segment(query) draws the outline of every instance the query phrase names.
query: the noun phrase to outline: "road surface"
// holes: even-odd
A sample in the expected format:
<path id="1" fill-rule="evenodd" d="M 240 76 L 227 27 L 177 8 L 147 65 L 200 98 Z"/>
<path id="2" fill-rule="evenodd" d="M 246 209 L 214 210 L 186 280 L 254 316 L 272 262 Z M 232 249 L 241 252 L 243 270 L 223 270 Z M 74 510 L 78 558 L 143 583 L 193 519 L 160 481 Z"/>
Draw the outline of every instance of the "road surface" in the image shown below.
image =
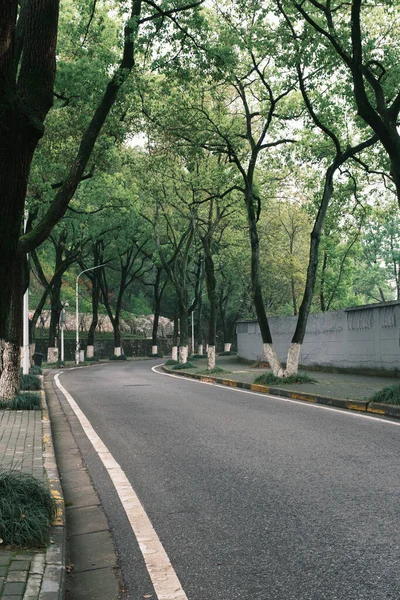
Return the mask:
<path id="1" fill-rule="evenodd" d="M 167 554 L 189 600 L 380 600 L 400 597 L 399 526 L 400 488 L 399 466 L 400 424 L 338 410 L 209 385 L 156 373 L 151 369 L 157 362 L 143 361 L 102 365 L 62 372 L 58 380 L 72 396 L 125 474 L 139 498 Z M 138 600 L 146 596 L 157 597 L 134 535 L 108 474 L 80 426 L 74 424 L 80 447 L 106 512 L 116 541 L 129 600 Z"/>

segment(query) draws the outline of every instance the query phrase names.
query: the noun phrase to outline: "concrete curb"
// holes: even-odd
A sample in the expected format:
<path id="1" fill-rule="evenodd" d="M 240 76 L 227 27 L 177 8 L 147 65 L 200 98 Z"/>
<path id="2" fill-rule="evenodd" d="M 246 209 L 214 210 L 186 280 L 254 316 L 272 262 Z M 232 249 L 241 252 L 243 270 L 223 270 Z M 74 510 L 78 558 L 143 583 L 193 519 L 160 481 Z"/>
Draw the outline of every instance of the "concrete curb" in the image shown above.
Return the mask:
<path id="1" fill-rule="evenodd" d="M 52 524 L 50 532 L 51 543 L 46 552 L 46 563 L 39 598 L 39 600 L 62 600 L 65 598 L 66 578 L 66 542 L 65 509 L 61 485 L 55 455 L 52 437 L 51 427 L 45 392 L 43 388 L 41 391 L 42 405 L 43 460 L 51 493 L 57 504 L 57 514 Z"/>
<path id="2" fill-rule="evenodd" d="M 177 370 L 172 370 L 163 365 L 162 368 L 166 373 L 176 375 L 209 383 L 213 383 L 235 388 L 244 389 L 257 392 L 318 404 L 336 407 L 348 410 L 370 413 L 377 415 L 386 416 L 393 418 L 400 419 L 400 406 L 376 403 L 366 400 L 347 399 L 330 397 L 316 394 L 299 392 L 266 386 L 257 384 L 253 384 L 229 379 L 182 372 Z"/>

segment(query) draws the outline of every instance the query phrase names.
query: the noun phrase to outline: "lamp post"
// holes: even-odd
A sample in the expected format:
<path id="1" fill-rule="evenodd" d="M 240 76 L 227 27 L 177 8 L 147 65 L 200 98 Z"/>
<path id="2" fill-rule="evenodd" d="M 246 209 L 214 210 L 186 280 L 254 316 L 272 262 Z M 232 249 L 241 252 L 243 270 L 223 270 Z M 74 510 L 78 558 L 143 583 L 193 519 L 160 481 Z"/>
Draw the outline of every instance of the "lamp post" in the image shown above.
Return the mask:
<path id="1" fill-rule="evenodd" d="M 22 366 L 24 376 L 29 373 L 30 362 L 29 351 L 29 285 L 24 294 L 23 299 L 23 364 Z M 28 216 L 28 212 L 25 210 L 24 227 L 24 233 L 26 233 L 27 227 Z"/>
<path id="2" fill-rule="evenodd" d="M 75 355 L 76 359 L 76 364 L 79 365 L 79 349 L 80 351 L 79 333 L 79 278 L 83 273 L 105 266 L 105 264 L 101 264 L 84 270 L 80 272 L 76 278 L 76 335 L 76 351 Z"/>

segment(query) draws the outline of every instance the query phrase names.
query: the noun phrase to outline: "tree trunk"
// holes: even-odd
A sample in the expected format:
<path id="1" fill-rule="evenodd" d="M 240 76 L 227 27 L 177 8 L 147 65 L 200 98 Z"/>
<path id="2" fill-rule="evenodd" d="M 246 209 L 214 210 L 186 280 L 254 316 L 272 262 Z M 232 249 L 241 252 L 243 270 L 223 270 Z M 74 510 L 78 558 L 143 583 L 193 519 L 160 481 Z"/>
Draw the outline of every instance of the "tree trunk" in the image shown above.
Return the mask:
<path id="1" fill-rule="evenodd" d="M 273 347 L 272 338 L 263 300 L 260 279 L 259 242 L 256 217 L 254 206 L 255 199 L 252 190 L 246 190 L 246 202 L 250 237 L 251 249 L 251 272 L 252 294 L 253 301 L 257 316 L 262 338 L 265 357 L 268 362 L 273 373 L 278 377 L 282 377 L 283 371 L 280 360 Z"/>
<path id="2" fill-rule="evenodd" d="M 203 245 L 205 256 L 205 274 L 208 297 L 210 309 L 209 324 L 208 335 L 207 370 L 211 370 L 215 369 L 215 356 L 216 334 L 217 312 L 218 308 L 217 303 L 217 297 L 215 271 L 210 245 L 208 239 L 203 239 Z"/>
<path id="3" fill-rule="evenodd" d="M 122 352 L 121 347 L 121 336 L 119 320 L 119 315 L 114 318 L 112 325 L 113 325 L 114 343 L 114 355 L 119 356 L 120 356 Z"/>
<path id="4" fill-rule="evenodd" d="M 62 281 L 60 276 L 55 279 L 50 293 L 51 303 L 50 323 L 49 332 L 49 347 L 57 347 L 57 342 L 59 325 L 59 321 L 62 308 L 61 297 L 61 289 Z"/>
<path id="5" fill-rule="evenodd" d="M 179 323 L 179 319 L 178 312 L 174 312 L 173 331 L 173 336 L 172 341 L 173 339 L 172 352 L 172 360 L 178 361 L 178 345 Z"/>
<path id="6" fill-rule="evenodd" d="M 95 333 L 98 323 L 98 313 L 100 293 L 100 279 L 101 274 L 95 272 L 100 270 L 98 269 L 93 272 L 92 285 L 92 318 L 88 333 L 87 340 L 87 346 L 94 346 L 94 341 Z"/>
<path id="7" fill-rule="evenodd" d="M 188 350 L 188 309 L 186 304 L 180 304 L 180 338 L 179 361 L 181 364 L 185 364 L 187 362 Z"/>
<path id="8" fill-rule="evenodd" d="M 10 399 L 18 393 L 20 382 L 20 349 L 22 341 L 22 324 L 23 300 L 22 261 L 19 259 L 14 261 L 14 267 L 12 270 L 14 274 L 13 280 L 14 282 L 11 299 L 11 310 L 9 313 L 6 336 L 0 340 L 0 398 L 4 400 Z"/>

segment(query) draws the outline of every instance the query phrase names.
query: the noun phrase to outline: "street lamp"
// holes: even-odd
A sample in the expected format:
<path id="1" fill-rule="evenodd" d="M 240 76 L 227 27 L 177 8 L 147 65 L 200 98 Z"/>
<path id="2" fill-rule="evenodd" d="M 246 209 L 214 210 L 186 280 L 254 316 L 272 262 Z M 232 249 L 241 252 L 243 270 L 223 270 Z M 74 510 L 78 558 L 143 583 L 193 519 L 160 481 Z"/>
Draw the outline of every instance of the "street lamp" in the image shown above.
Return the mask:
<path id="1" fill-rule="evenodd" d="M 102 264 L 84 270 L 80 272 L 76 278 L 76 335 L 76 364 L 79 365 L 79 351 L 80 347 L 79 336 L 79 298 L 78 291 L 79 280 L 80 276 L 84 273 L 107 265 Z"/>

